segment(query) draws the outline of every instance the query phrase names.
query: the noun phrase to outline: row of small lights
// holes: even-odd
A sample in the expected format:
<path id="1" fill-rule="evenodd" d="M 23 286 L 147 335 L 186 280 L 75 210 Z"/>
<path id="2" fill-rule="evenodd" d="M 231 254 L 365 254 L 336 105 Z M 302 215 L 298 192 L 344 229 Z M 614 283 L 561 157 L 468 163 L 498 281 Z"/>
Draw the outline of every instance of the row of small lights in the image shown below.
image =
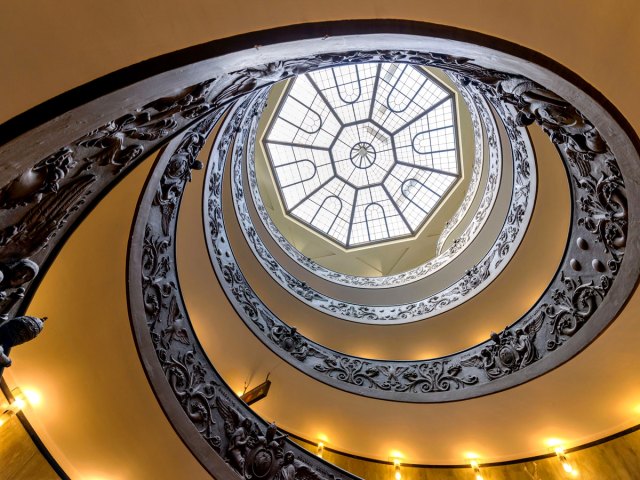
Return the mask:
<path id="1" fill-rule="evenodd" d="M 552 440 L 547 444 L 555 444 L 554 451 L 565 472 L 572 477 L 578 477 L 578 472 L 568 460 L 564 449 L 558 445 L 556 441 Z M 485 480 L 480 469 L 480 465 L 476 459 L 477 455 L 468 453 L 467 458 L 471 458 L 470 463 L 470 467 L 473 471 L 475 480 Z M 394 480 L 402 480 L 401 463 L 401 458 L 391 457 L 390 459 L 394 467 Z M 323 442 L 317 442 L 316 455 L 322 458 L 324 453 L 325 446 Z"/>
<path id="2" fill-rule="evenodd" d="M 39 393 L 34 390 L 23 390 L 19 388 L 15 388 L 11 391 L 12 401 L 4 404 L 0 411 L 0 427 L 4 424 L 11 418 L 24 409 L 29 405 L 34 406 L 41 404 L 41 397 Z M 551 439 L 546 443 L 553 448 L 555 453 L 565 472 L 572 477 L 578 477 L 578 472 L 568 460 L 564 449 L 557 440 Z M 480 469 L 480 465 L 476 459 L 478 456 L 474 454 L 466 454 L 467 458 L 470 458 L 470 466 L 475 476 L 475 480 L 484 480 Z M 391 459 L 394 467 L 394 476 L 395 480 L 402 480 L 401 463 L 401 458 L 393 457 Z M 322 442 L 317 442 L 316 455 L 322 457 L 324 453 L 325 444 Z"/>

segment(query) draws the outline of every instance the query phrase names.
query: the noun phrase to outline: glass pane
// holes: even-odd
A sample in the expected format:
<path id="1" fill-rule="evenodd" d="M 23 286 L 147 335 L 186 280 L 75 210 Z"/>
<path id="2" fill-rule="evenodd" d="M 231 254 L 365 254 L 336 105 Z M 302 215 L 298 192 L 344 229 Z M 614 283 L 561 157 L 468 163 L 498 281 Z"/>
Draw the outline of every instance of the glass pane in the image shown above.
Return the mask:
<path id="1" fill-rule="evenodd" d="M 266 149 L 284 204 L 291 215 L 320 233 L 347 247 L 399 238 L 416 233 L 446 194 L 459 179 L 460 173 L 453 94 L 419 67 L 403 64 L 378 64 L 370 63 L 323 69 L 292 79 L 265 136 Z"/>

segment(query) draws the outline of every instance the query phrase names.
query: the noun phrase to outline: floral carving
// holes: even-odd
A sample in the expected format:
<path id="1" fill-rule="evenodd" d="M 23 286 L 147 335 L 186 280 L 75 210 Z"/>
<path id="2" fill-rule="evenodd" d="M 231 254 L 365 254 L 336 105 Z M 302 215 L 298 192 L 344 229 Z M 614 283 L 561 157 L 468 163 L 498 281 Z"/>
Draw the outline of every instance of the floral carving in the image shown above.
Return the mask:
<path id="1" fill-rule="evenodd" d="M 10 310 L 14 308 L 24 297 L 27 284 L 35 278 L 39 271 L 39 265 L 33 260 L 39 252 L 45 248 L 56 234 L 66 223 L 71 215 L 83 205 L 92 185 L 96 179 L 95 175 L 86 174 L 77 177 L 60 187 L 56 187 L 56 196 L 46 195 L 40 202 L 37 209 L 30 209 L 15 223 L 7 226 L 0 230 L 0 302 L 1 308 L 0 321 L 8 319 Z"/>
<path id="2" fill-rule="evenodd" d="M 215 424 L 213 417 L 213 403 L 219 383 L 206 379 L 206 366 L 202 361 L 197 359 L 196 353 L 192 350 L 171 355 L 168 350 L 158 352 L 164 360 L 162 367 L 173 391 L 188 417 L 206 441 L 213 445 L 217 443 L 216 437 Z"/>
<path id="3" fill-rule="evenodd" d="M 609 268 L 616 272 L 623 256 L 627 240 L 628 216 L 627 200 L 621 175 L 617 166 L 614 162 L 608 160 L 607 165 L 610 173 L 602 171 L 598 179 L 590 175 L 576 180 L 584 192 L 578 203 L 580 208 L 587 216 L 580 218 L 578 224 L 584 226 L 587 230 L 595 235 L 595 241 L 602 244 L 606 253 L 611 253 L 612 257 L 609 261 Z"/>
<path id="4" fill-rule="evenodd" d="M 175 283 L 170 281 L 166 278 L 170 268 L 170 259 L 167 254 L 168 250 L 171 245 L 171 239 L 157 236 L 154 236 L 151 228 L 147 227 L 145 231 L 142 260 L 141 259 L 142 271 L 142 286 L 144 294 L 144 303 L 146 311 L 151 320 L 151 327 L 153 328 L 159 319 L 163 299 L 168 298 L 175 287 Z"/>
<path id="5" fill-rule="evenodd" d="M 0 189 L 0 214 L 3 219 L 3 227 L 0 231 L 0 321 L 6 321 L 18 310 L 29 289 L 30 284 L 39 273 L 41 264 L 47 259 L 50 240 L 65 230 L 69 221 L 77 219 L 80 212 L 118 177 L 173 135 L 189 121 L 214 109 L 214 79 L 186 88 L 172 96 L 161 98 L 105 124 L 39 161 Z"/>
<path id="6" fill-rule="evenodd" d="M 480 353 L 460 361 L 460 366 L 478 368 L 483 370 L 489 379 L 493 380 L 504 376 L 526 367 L 539 359 L 540 355 L 535 345 L 536 336 L 543 326 L 545 317 L 544 312 L 539 312 L 525 327 L 507 328 L 498 334 L 492 333 L 490 343 L 484 345 Z"/>
<path id="7" fill-rule="evenodd" d="M 475 375 L 459 375 L 463 372 L 459 365 L 455 364 L 448 360 L 439 360 L 415 364 L 404 362 L 384 363 L 343 356 L 332 356 L 324 359 L 322 363 L 314 366 L 316 370 L 343 382 L 362 387 L 377 388 L 384 391 L 399 392 L 426 393 L 443 392 L 475 384 L 479 381 Z"/>
<path id="8" fill-rule="evenodd" d="M 563 343 L 577 331 L 590 317 L 595 311 L 599 303 L 605 296 L 611 285 L 611 279 L 605 275 L 600 278 L 600 284 L 596 285 L 594 281 L 584 282 L 581 277 L 574 278 L 565 276 L 562 272 L 562 279 L 565 289 L 555 289 L 552 294 L 553 304 L 546 307 L 546 314 L 551 320 L 551 327 L 547 345 L 547 350 L 553 350 Z"/>
<path id="9" fill-rule="evenodd" d="M 224 112 L 220 110 L 185 133 L 175 150 L 167 153 L 159 165 L 163 173 L 156 183 L 148 186 L 153 193 L 149 202 L 150 213 L 147 218 L 140 218 L 137 228 L 144 229 L 144 242 L 139 258 L 131 258 L 141 266 L 140 283 L 131 291 L 142 300 L 144 323 L 169 386 L 190 421 L 215 452 L 223 457 L 240 476 L 248 480 L 267 480 L 302 479 L 335 480 L 355 477 L 328 466 L 288 441 L 285 435 L 280 434 L 274 424 L 266 426 L 238 399 L 228 391 L 196 341 L 177 285 L 174 240 L 177 219 L 175 214 L 167 214 L 166 201 L 171 200 L 175 206 L 170 212 L 177 211 L 183 192 L 191 177 L 191 170 L 200 167 L 197 157 L 207 136 Z M 226 273 L 229 282 L 243 278 L 238 270 L 228 269 Z M 237 294 L 243 295 L 241 285 Z"/>
<path id="10" fill-rule="evenodd" d="M 410 305 L 405 309 L 389 309 L 389 318 L 401 318 L 405 315 L 419 315 L 439 307 L 453 304 L 484 281 L 493 269 L 505 264 L 531 203 L 522 200 L 531 197 L 531 169 L 527 162 L 527 147 L 518 129 L 537 120 L 559 145 L 564 158 L 572 173 L 572 186 L 587 211 L 580 235 L 600 236 L 608 247 L 604 260 L 613 274 L 589 296 L 583 287 L 577 301 L 587 306 L 575 328 L 565 322 L 568 317 L 554 301 L 553 292 L 571 298 L 572 287 L 559 273 L 553 280 L 550 287 L 530 312 L 499 334 L 492 334 L 491 339 L 464 352 L 439 359 L 410 362 L 364 359 L 338 353 L 313 342 L 279 319 L 262 303 L 239 270 L 226 236 L 220 200 L 210 192 L 221 192 L 223 159 L 227 159 L 233 137 L 235 141 L 232 158 L 242 156 L 245 141 L 237 141 L 255 128 L 255 120 L 239 108 L 229 119 L 212 162 L 208 186 L 209 204 L 209 248 L 224 289 L 239 313 L 254 332 L 277 353 L 310 375 L 337 387 L 380 398 L 402 398 L 411 401 L 428 401 L 432 398 L 462 398 L 473 394 L 473 386 L 485 384 L 521 371 L 535 363 L 551 349 L 557 331 L 566 332 L 559 336 L 565 341 L 587 322 L 604 297 L 598 289 L 613 282 L 624 248 L 623 226 L 626 209 L 624 186 L 621 178 L 614 179 L 617 165 L 610 151 L 599 152 L 598 136 L 591 132 L 592 125 L 554 94 L 520 77 L 473 67 L 467 61 L 448 65 L 469 84 L 481 91 L 505 120 L 505 128 L 513 147 L 514 165 L 514 198 L 521 200 L 512 204 L 502 230 L 490 255 L 468 271 L 452 295 L 435 295 L 422 305 Z M 380 318 L 367 306 L 336 302 L 326 306 L 327 311 L 345 313 L 356 318 Z M 583 178 L 584 165 L 576 161 L 574 143 L 591 138 L 594 143 L 583 143 L 590 146 L 589 175 Z M 301 299 L 307 298 L 308 285 L 298 281 L 293 283 L 279 273 L 277 278 Z M 269 258 L 264 249 L 256 247 L 259 240 L 254 229 L 248 228 L 247 237 L 256 254 Z M 580 284 L 593 286 L 597 275 L 586 274 Z M 597 273 L 605 270 L 603 261 L 594 258 L 593 267 Z M 244 197 L 242 186 L 238 182 L 235 197 L 237 201 Z M 241 221 L 249 214 L 240 208 L 237 213 Z M 235 179 L 242 176 L 231 162 Z M 566 118 L 551 119 L 563 111 Z M 597 172 L 605 173 L 598 184 Z M 265 260 L 267 269 L 273 262 Z M 564 261 L 569 262 L 571 256 L 567 254 Z M 442 397 L 443 392 L 456 393 Z"/>
<path id="11" fill-rule="evenodd" d="M 60 187 L 60 183 L 76 165 L 73 156 L 73 150 L 69 147 L 65 147 L 41 161 L 10 182 L 0 190 L 0 209 L 10 209 L 39 202 L 44 194 L 57 193 Z"/>

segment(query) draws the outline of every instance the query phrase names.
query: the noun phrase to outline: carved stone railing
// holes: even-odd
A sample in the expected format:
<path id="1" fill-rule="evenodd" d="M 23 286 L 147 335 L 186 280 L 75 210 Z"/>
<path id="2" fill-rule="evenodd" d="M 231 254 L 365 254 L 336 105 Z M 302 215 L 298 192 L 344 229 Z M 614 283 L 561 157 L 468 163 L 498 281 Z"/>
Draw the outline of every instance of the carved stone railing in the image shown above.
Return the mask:
<path id="1" fill-rule="evenodd" d="M 72 229 L 73 224 L 83 218 L 84 214 L 121 178 L 151 152 L 192 121 L 214 108 L 211 92 L 212 81 L 185 88 L 172 97 L 160 98 L 88 132 L 73 142 L 58 148 L 49 155 L 26 167 L 23 173 L 11 179 L 0 188 L 0 216 L 3 225 L 0 236 L 0 327 L 6 331 L 19 320 L 25 309 L 23 303 L 37 284 L 36 278 L 57 251 L 56 246 Z M 21 336 L 22 341 L 34 337 L 42 328 L 42 322 L 31 325 Z M 15 339 L 5 343 L 5 347 L 17 344 Z M 0 366 L 9 366 L 8 357 Z"/>
<path id="2" fill-rule="evenodd" d="M 397 274 L 378 277 L 367 277 L 350 275 L 330 270 L 302 254 L 285 238 L 276 226 L 262 200 L 255 171 L 255 154 L 256 132 L 249 132 L 248 150 L 246 161 L 247 175 L 253 204 L 262 223 L 271 237 L 292 260 L 319 278 L 349 287 L 383 289 L 402 286 L 421 280 L 448 265 L 469 246 L 488 218 L 496 199 L 501 177 L 502 154 L 495 121 L 484 98 L 469 86 L 465 86 L 457 82 L 459 91 L 469 108 L 472 120 L 475 151 L 471 178 L 468 190 L 459 208 L 444 228 L 441 236 L 442 240 L 446 239 L 448 231 L 456 225 L 466 213 L 476 194 L 482 171 L 484 153 L 481 121 L 485 128 L 488 142 L 488 166 L 487 181 L 482 195 L 482 199 L 471 222 L 451 247 L 419 266 Z M 245 236 L 252 228 L 248 222 L 242 222 L 245 197 L 235 199 Z M 256 246 L 256 250 L 263 250 L 263 246 Z M 453 82 L 458 81 L 452 76 Z"/>
<path id="3" fill-rule="evenodd" d="M 81 134 L 74 141 L 60 145 L 58 139 L 70 134 L 65 130 L 78 131 L 85 122 L 78 121 L 69 128 L 61 119 L 54 119 L 44 126 L 35 129 L 0 147 L 0 163 L 4 167 L 0 174 L 0 331 L 0 376 L 3 368 L 11 364 L 7 354 L 10 347 L 34 337 L 42 328 L 42 322 L 35 324 L 23 315 L 33 293 L 64 240 L 98 201 L 134 167 L 183 129 L 212 111 L 271 81 L 268 72 L 248 71 L 239 71 L 189 86 L 162 85 L 163 89 L 173 87 L 173 93 L 136 106 L 127 111 L 120 110 L 117 117 Z M 145 98 L 149 95 L 142 84 L 131 88 L 133 97 Z M 51 148 L 48 154 L 38 157 L 38 149 Z M 14 169 L 22 172 L 10 177 Z"/>
<path id="4" fill-rule="evenodd" d="M 514 176 L 509 211 L 492 247 L 473 269 L 447 287 L 431 295 L 403 304 L 380 304 L 380 294 L 372 295 L 378 303 L 367 304 L 363 301 L 357 304 L 333 298 L 320 292 L 304 281 L 291 274 L 275 259 L 258 234 L 248 209 L 243 183 L 242 165 L 246 150 L 251 158 L 254 154 L 257 122 L 246 120 L 239 129 L 243 139 L 232 154 L 232 196 L 238 222 L 250 248 L 267 273 L 291 295 L 315 309 L 332 316 L 349 321 L 376 324 L 393 324 L 414 322 L 445 312 L 472 298 L 483 290 L 502 272 L 517 249 L 531 218 L 536 188 L 535 160 L 526 130 L 516 125 L 514 112 L 504 108 L 494 99 L 509 137 Z M 476 216 L 460 237 L 446 252 L 418 267 L 402 274 L 376 278 L 350 276 L 322 269 L 325 274 L 353 287 L 391 287 L 419 281 L 449 264 L 472 242 L 486 221 L 493 206 L 499 185 L 502 158 L 497 128 L 484 98 L 473 89 L 471 93 L 482 115 L 489 137 L 491 161 L 485 195 L 479 205 Z M 296 250 L 277 229 L 259 198 L 254 170 L 249 170 L 249 183 L 259 214 L 282 249 L 306 265 L 319 266 Z M 470 281 L 474 272 L 482 272 L 475 281 Z M 314 272 L 320 274 L 320 269 L 315 267 Z M 248 163 L 253 164 L 249 157 Z"/>
<path id="5" fill-rule="evenodd" d="M 436 256 L 443 254 L 444 245 L 451 234 L 468 214 L 474 200 L 478 194 L 478 190 L 483 168 L 485 150 L 488 154 L 488 162 L 491 168 L 494 162 L 494 157 L 500 159 L 499 144 L 491 141 L 492 129 L 496 128 L 492 121 L 494 116 L 487 113 L 486 105 L 481 101 L 481 96 L 476 94 L 470 86 L 463 83 L 454 74 L 449 74 L 450 79 L 456 87 L 462 100 L 467 107 L 471 118 L 475 148 L 470 180 L 468 189 L 458 209 L 446 223 L 441 232 L 436 245 Z M 480 194 L 483 199 L 488 197 L 489 206 L 479 205 L 477 210 L 469 225 L 459 239 L 455 239 L 456 247 L 462 251 L 469 242 L 468 238 L 474 237 L 473 231 L 481 229 L 486 221 L 497 196 L 491 189 L 492 182 L 487 180 L 484 191 Z M 497 174 L 496 183 L 499 185 L 500 169 L 493 175 L 490 167 L 487 176 L 490 180 Z M 487 133 L 487 149 L 484 148 L 484 138 L 481 120 Z"/>
<path id="6" fill-rule="evenodd" d="M 225 232 L 220 193 L 223 175 L 223 159 L 227 158 L 230 142 L 224 141 L 213 151 L 209 166 L 204 208 L 208 213 L 208 246 L 214 268 L 226 293 L 240 316 L 256 335 L 279 356 L 310 376 L 340 389 L 377 398 L 413 402 L 440 402 L 472 397 L 500 390 L 524 382 L 558 365 L 554 361 L 559 346 L 568 342 L 587 325 L 593 333 L 598 327 L 589 321 L 600 306 L 611 298 L 609 294 L 624 254 L 627 234 L 626 190 L 615 157 L 595 127 L 571 105 L 547 89 L 523 77 L 476 67 L 465 59 L 439 57 L 441 66 L 451 69 L 484 92 L 504 118 L 507 110 L 514 110 L 514 119 L 507 132 L 514 147 L 515 176 L 525 178 L 530 176 L 526 161 L 526 147 L 515 126 L 530 126 L 536 119 L 559 149 L 568 171 L 573 196 L 581 207 L 573 211 L 571 234 L 560 268 L 546 290 L 525 315 L 499 333 L 492 333 L 489 340 L 461 352 L 440 358 L 410 361 L 366 359 L 334 351 L 307 338 L 273 314 L 254 292 L 239 268 Z M 485 278 L 492 262 L 500 263 L 510 248 L 525 211 L 517 209 L 509 211 L 505 228 L 497 240 L 498 255 L 472 269 L 468 274 L 462 288 L 471 289 Z M 394 52 L 384 53 L 352 52 L 334 58 L 339 62 L 369 61 L 378 57 L 393 61 L 410 56 Z M 244 119 L 236 117 L 222 136 L 249 130 L 256 121 L 255 115 Z M 244 144 L 240 141 L 234 145 L 234 155 L 241 158 Z M 582 347 L 575 341 L 570 349 L 563 349 L 563 353 L 579 351 Z M 414 62 L 419 63 L 421 56 L 413 54 Z M 595 250 L 597 245 L 603 245 L 602 251 Z M 516 198 L 526 193 L 515 192 Z"/>
<path id="7" fill-rule="evenodd" d="M 179 288 L 175 259 L 175 237 L 178 212 L 183 191 L 191 178 L 191 169 L 203 167 L 197 157 L 209 134 L 224 111 L 218 110 L 182 134 L 166 148 L 158 160 L 140 202 L 129 248 L 129 305 L 138 347 L 146 361 L 151 363 L 148 373 L 159 397 L 174 396 L 163 406 L 172 411 L 182 410 L 191 423 L 180 427 L 181 433 L 194 453 L 204 446 L 217 456 L 211 473 L 220 478 L 272 479 L 301 478 L 334 480 L 358 478 L 323 461 L 287 439 L 274 425 L 264 422 L 236 397 L 209 361 L 192 331 Z M 255 95 L 232 107 L 231 116 L 240 115 L 253 105 Z M 232 134 L 224 139 L 230 142 L 235 138 Z M 207 465 L 212 465 L 210 453 Z"/>

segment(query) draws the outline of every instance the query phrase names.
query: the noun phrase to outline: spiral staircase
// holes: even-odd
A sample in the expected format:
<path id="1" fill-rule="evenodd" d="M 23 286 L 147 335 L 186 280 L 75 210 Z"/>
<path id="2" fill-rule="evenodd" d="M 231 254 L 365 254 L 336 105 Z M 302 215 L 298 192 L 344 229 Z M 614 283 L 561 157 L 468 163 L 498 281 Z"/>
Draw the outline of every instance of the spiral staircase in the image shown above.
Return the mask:
<path id="1" fill-rule="evenodd" d="M 638 478 L 638 422 L 636 282 L 640 273 L 638 242 L 639 149 L 631 77 L 601 77 L 584 68 L 594 58 L 580 51 L 573 72 L 548 56 L 518 44 L 498 27 L 467 29 L 418 21 L 373 19 L 308 23 L 264 29 L 238 28 L 235 35 L 152 58 L 99 78 L 15 116 L 1 126 L 1 254 L 3 386 L 8 405 L 18 394 L 14 387 L 39 389 L 44 400 L 7 420 L 7 478 L 64 478 L 375 479 Z M 248 406 L 244 393 L 269 379 L 268 396 Z M 626 97 L 611 85 L 627 81 Z M 579 73 L 601 81 L 591 86 Z"/>

